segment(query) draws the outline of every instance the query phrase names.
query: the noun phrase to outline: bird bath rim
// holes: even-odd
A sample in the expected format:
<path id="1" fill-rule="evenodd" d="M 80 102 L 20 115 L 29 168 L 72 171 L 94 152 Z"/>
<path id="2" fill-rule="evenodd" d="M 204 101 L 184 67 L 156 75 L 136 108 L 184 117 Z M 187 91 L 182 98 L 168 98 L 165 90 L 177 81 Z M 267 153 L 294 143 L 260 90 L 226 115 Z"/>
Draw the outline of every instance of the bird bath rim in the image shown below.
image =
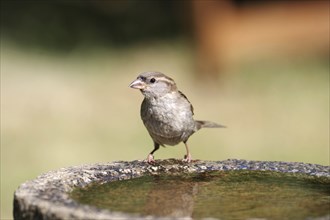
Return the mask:
<path id="1" fill-rule="evenodd" d="M 91 206 L 79 204 L 69 196 L 73 189 L 77 187 L 85 187 L 92 183 L 103 183 L 140 177 L 145 175 L 187 173 L 198 173 L 210 171 L 248 170 L 273 171 L 285 173 L 299 173 L 319 177 L 326 177 L 330 179 L 329 166 L 296 162 L 266 161 L 252 161 L 231 159 L 223 161 L 195 161 L 189 164 L 175 159 L 157 160 L 155 164 L 151 165 L 141 161 L 118 161 L 114 162 L 75 166 L 60 169 L 55 171 L 51 171 L 41 175 L 35 179 L 24 183 L 15 191 L 14 200 L 14 219 L 32 219 L 36 218 L 45 219 L 129 219 L 145 219 L 146 216 L 142 216 L 96 208 Z M 147 216 L 152 219 L 165 219 L 161 217 Z"/>

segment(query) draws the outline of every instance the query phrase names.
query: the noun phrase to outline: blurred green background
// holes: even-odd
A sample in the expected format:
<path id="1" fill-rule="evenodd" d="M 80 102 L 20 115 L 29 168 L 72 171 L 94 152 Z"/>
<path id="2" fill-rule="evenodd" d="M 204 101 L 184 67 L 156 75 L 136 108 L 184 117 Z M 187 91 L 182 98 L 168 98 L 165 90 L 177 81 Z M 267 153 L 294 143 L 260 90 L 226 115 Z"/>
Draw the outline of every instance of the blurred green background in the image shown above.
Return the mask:
<path id="1" fill-rule="evenodd" d="M 140 119 L 139 110 L 143 97 L 138 91 L 127 88 L 140 72 L 155 70 L 163 72 L 175 79 L 179 87 L 194 105 L 196 119 L 211 120 L 229 126 L 225 129 L 209 129 L 201 130 L 190 138 L 190 148 L 194 159 L 217 160 L 236 158 L 251 160 L 267 160 L 296 161 L 329 165 L 329 20 L 328 1 L 279 2 L 238 0 L 232 1 L 211 1 L 203 6 L 202 1 L 57 1 L 1 1 L 1 219 L 12 219 L 13 191 L 22 183 L 47 171 L 80 164 L 126 160 L 144 159 L 152 148 L 152 142 Z M 185 151 L 184 144 L 173 147 L 162 148 L 155 154 L 156 158 L 182 158 Z M 326 8 L 325 12 L 317 9 Z"/>

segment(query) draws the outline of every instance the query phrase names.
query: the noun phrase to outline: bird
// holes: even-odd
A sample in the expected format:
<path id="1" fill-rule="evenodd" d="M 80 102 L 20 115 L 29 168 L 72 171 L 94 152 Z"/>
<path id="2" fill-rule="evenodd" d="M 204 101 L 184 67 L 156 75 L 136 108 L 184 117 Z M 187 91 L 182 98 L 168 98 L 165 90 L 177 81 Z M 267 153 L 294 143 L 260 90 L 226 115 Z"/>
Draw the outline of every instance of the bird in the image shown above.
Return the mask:
<path id="1" fill-rule="evenodd" d="M 146 161 L 150 164 L 155 163 L 154 157 L 154 153 L 162 146 L 168 145 L 173 146 L 183 142 L 186 149 L 186 154 L 184 157 L 183 161 L 190 163 L 192 158 L 187 142 L 190 136 L 200 129 L 203 128 L 222 128 L 227 127 L 214 122 L 198 120 L 193 120 L 194 110 L 192 105 L 188 99 L 178 88 L 174 80 L 163 73 L 154 71 L 142 72 L 129 86 L 131 88 L 140 90 L 144 97 L 140 110 L 140 115 L 143 122 L 154 143 L 154 148 L 147 156 Z"/>

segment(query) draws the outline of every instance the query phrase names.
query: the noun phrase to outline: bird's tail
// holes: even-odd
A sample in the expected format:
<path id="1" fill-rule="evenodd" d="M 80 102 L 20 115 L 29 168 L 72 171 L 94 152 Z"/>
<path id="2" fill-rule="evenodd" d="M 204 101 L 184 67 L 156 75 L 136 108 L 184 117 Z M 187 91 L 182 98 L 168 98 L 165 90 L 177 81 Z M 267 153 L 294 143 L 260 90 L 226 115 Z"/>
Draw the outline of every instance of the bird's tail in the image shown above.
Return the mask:
<path id="1" fill-rule="evenodd" d="M 197 120 L 196 122 L 195 120 L 197 129 L 198 130 L 202 128 L 226 128 L 226 126 L 218 124 L 214 122 L 206 121 L 201 121 Z"/>

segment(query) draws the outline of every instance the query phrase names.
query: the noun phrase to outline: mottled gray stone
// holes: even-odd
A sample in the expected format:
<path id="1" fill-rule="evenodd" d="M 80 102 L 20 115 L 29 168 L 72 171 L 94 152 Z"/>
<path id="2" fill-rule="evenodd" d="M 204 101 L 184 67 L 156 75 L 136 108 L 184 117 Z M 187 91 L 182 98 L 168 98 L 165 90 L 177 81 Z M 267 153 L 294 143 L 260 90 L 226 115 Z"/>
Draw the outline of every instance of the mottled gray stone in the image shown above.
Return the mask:
<path id="1" fill-rule="evenodd" d="M 149 216 L 140 216 L 116 212 L 100 209 L 86 205 L 79 204 L 69 197 L 69 193 L 76 187 L 84 187 L 94 182 L 101 183 L 133 178 L 148 174 L 177 173 L 183 173 L 202 172 L 216 170 L 262 170 L 293 173 L 301 173 L 316 176 L 322 176 L 330 178 L 329 166 L 292 162 L 249 161 L 232 159 L 223 161 L 194 161 L 188 164 L 177 160 L 172 159 L 168 160 L 157 160 L 153 166 L 142 161 L 134 161 L 128 162 L 122 161 L 107 163 L 75 166 L 48 172 L 40 176 L 33 180 L 25 182 L 17 189 L 14 195 L 14 218 L 17 219 L 112 219 L 166 219 Z M 320 219 L 330 219 L 328 216 Z"/>

